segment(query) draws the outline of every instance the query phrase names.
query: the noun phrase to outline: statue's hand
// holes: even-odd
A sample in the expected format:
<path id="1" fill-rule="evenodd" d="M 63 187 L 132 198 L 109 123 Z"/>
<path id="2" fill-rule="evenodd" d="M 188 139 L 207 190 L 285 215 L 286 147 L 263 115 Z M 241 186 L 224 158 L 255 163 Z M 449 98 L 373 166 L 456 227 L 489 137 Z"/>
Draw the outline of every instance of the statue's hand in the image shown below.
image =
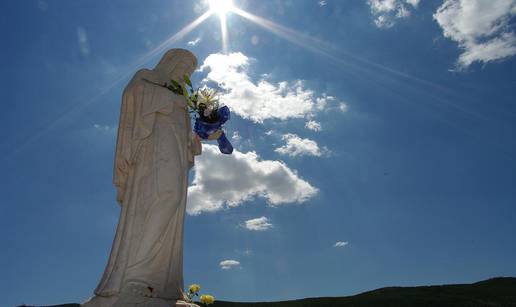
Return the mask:
<path id="1" fill-rule="evenodd" d="M 209 135 L 207 139 L 210 140 L 214 140 L 218 139 L 222 134 L 224 132 L 220 129 L 215 132 Z"/>
<path id="2" fill-rule="evenodd" d="M 202 139 L 194 130 L 193 135 L 194 141 L 199 142 L 203 141 L 202 140 Z"/>

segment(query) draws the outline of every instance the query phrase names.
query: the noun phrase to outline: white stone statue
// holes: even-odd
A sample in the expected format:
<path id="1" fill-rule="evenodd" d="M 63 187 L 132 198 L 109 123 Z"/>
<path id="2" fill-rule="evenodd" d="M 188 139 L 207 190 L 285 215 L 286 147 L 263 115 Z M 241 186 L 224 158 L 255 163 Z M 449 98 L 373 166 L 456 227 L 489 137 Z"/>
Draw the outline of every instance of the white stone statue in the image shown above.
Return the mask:
<path id="1" fill-rule="evenodd" d="M 123 92 L 122 102 L 116 149 L 114 172 L 114 183 L 118 190 L 117 199 L 121 206 L 121 213 L 108 263 L 101 279 L 95 291 L 95 296 L 81 305 L 86 307 L 167 306 L 187 306 L 183 280 L 183 232 L 189 169 L 194 165 L 194 156 L 201 153 L 200 139 L 191 129 L 190 119 L 185 98 L 153 83 L 170 83 L 170 79 L 183 80 L 183 74 L 191 75 L 197 66 L 197 58 L 190 52 L 183 49 L 173 49 L 168 51 L 153 70 L 144 69 L 137 72 Z"/>

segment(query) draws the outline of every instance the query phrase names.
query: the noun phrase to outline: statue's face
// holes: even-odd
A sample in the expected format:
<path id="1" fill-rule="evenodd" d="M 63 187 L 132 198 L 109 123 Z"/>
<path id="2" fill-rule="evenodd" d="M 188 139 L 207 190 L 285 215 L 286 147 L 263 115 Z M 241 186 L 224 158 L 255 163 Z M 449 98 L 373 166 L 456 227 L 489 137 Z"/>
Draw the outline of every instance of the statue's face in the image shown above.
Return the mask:
<path id="1" fill-rule="evenodd" d="M 190 76 L 195 70 L 197 65 L 197 61 L 194 55 L 190 51 L 183 49 L 172 49 L 167 51 L 163 57 L 154 70 L 159 72 L 161 78 L 166 79 L 161 81 L 167 81 L 171 79 L 181 82 L 185 74 Z"/>
<path id="2" fill-rule="evenodd" d="M 183 77 L 185 74 L 189 76 L 192 74 L 195 69 L 195 67 L 193 61 L 189 63 L 191 61 L 182 61 L 178 63 L 177 63 L 171 71 L 170 70 L 169 77 L 174 80 L 179 81 L 183 81 Z"/>

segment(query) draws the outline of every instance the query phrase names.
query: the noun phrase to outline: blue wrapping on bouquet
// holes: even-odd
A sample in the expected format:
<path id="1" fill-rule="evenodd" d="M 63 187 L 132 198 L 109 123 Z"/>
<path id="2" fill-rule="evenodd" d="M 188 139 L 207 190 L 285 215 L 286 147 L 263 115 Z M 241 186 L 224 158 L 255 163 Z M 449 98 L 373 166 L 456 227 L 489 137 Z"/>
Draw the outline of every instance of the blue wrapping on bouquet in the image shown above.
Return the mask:
<path id="1" fill-rule="evenodd" d="M 218 121 L 214 123 L 208 123 L 203 121 L 197 117 L 194 125 L 194 131 L 203 139 L 207 139 L 209 135 L 214 133 L 221 128 L 226 121 L 230 119 L 230 111 L 227 106 L 223 106 L 217 110 Z M 219 149 L 222 153 L 227 154 L 231 154 L 233 151 L 233 147 L 223 132 L 217 140 Z"/>

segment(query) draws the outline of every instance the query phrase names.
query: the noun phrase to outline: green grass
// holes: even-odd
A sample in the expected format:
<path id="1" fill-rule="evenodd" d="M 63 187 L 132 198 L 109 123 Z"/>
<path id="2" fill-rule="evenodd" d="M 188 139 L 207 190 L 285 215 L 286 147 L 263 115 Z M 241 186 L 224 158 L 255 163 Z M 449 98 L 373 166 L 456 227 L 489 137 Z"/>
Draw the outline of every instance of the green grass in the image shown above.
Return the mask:
<path id="1" fill-rule="evenodd" d="M 469 284 L 410 287 L 389 287 L 367 292 L 353 296 L 341 297 L 331 297 L 309 298 L 288 301 L 272 302 L 248 302 L 244 303 L 223 301 L 217 301 L 210 307 L 331 307 L 335 306 L 350 307 L 516 307 L 516 278 L 494 278 L 485 281 Z M 67 305 L 59 305 L 59 307 L 77 307 L 79 304 L 69 304 Z"/>

